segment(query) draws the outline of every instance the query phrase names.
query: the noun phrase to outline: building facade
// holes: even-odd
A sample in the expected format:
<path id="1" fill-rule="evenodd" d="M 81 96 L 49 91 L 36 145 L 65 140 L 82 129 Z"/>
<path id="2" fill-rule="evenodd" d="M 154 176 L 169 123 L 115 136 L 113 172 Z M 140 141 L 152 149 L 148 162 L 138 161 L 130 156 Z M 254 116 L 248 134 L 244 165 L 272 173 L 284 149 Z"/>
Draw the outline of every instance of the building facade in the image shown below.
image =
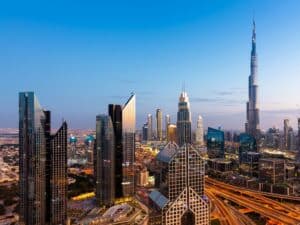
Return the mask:
<path id="1" fill-rule="evenodd" d="M 189 99 L 187 93 L 183 91 L 180 95 L 179 99 L 177 117 L 177 142 L 179 146 L 181 146 L 187 143 L 191 144 L 192 140 L 191 139 L 191 116 Z"/>
<path id="2" fill-rule="evenodd" d="M 219 129 L 215 129 L 210 127 L 208 127 L 207 138 L 207 153 L 209 158 L 224 158 L 225 150 L 225 141 L 224 132 Z"/>
<path id="3" fill-rule="evenodd" d="M 153 217 L 156 223 L 164 225 L 175 225 L 179 224 L 184 225 L 208 225 L 210 222 L 210 212 L 208 199 L 204 195 L 204 177 L 205 173 L 204 162 L 200 156 L 198 151 L 193 148 L 190 144 L 186 144 L 180 147 L 174 143 L 168 143 L 162 151 L 157 155 L 157 159 L 161 167 L 161 171 L 159 183 L 159 189 L 150 193 L 150 201 L 153 207 L 155 213 Z"/>
<path id="4" fill-rule="evenodd" d="M 156 132 L 156 136 L 157 140 L 162 141 L 162 111 L 161 109 L 157 109 L 156 112 L 156 128 L 157 126 Z"/>
<path id="5" fill-rule="evenodd" d="M 113 124 L 110 117 L 106 115 L 98 115 L 96 118 L 96 139 L 95 143 L 96 157 L 96 166 L 95 170 L 96 186 L 96 201 L 99 206 L 110 206 L 114 204 L 115 198 L 115 163 L 115 140 L 114 129 Z"/>
<path id="6" fill-rule="evenodd" d="M 196 144 L 203 146 L 204 144 L 204 135 L 203 124 L 203 120 L 201 116 L 199 115 L 197 122 L 196 133 Z"/>

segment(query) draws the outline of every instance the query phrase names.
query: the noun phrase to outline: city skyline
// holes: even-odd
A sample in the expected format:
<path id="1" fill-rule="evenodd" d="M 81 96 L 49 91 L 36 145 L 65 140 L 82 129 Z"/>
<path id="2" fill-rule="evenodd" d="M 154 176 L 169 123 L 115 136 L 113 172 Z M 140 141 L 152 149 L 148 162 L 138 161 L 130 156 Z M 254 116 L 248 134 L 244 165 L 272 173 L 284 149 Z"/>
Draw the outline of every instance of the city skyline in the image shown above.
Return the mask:
<path id="1" fill-rule="evenodd" d="M 230 129 L 243 130 L 246 114 L 244 107 L 247 100 L 247 78 L 249 74 L 249 51 L 251 47 L 251 28 L 254 8 L 259 40 L 258 44 L 261 123 L 262 130 L 275 125 L 281 129 L 283 119 L 289 118 L 292 126 L 296 129 L 296 121 L 300 113 L 299 102 L 296 98 L 299 94 L 297 84 L 300 79 L 298 75 L 297 60 L 299 56 L 299 39 L 297 6 L 300 4 L 293 0 L 286 4 L 282 3 L 274 4 L 270 1 L 246 3 L 234 1 L 226 2 L 218 1 L 213 4 L 203 3 L 181 4 L 162 4 L 159 10 L 155 8 L 156 2 L 153 2 L 153 9 L 142 4 L 135 7 L 119 4 L 120 8 L 115 9 L 112 5 L 99 3 L 94 6 L 114 13 L 115 19 L 111 21 L 109 15 L 92 15 L 85 18 L 76 18 L 75 14 L 81 9 L 84 16 L 92 7 L 91 5 L 81 8 L 75 4 L 65 16 L 53 3 L 49 10 L 42 11 L 44 15 L 28 10 L 21 13 L 22 4 L 15 6 L 19 14 L 14 13 L 9 2 L 2 9 L 8 9 L 1 14 L 0 21 L 3 26 L 1 48 L 9 54 L 2 56 L 0 64 L 2 81 L 0 87 L 5 95 L 1 95 L 0 101 L 3 106 L 0 115 L 0 127 L 17 127 L 17 92 L 22 91 L 33 90 L 44 103 L 45 107 L 54 111 L 53 120 L 53 127 L 58 128 L 62 118 L 66 119 L 71 128 L 94 128 L 94 115 L 106 112 L 106 107 L 109 102 L 123 102 L 131 90 L 137 94 L 137 128 L 141 129 L 148 113 L 154 114 L 155 108 L 161 108 L 165 114 L 170 114 L 173 124 L 176 117 L 177 97 L 181 85 L 184 81 L 190 97 L 193 129 L 195 128 L 197 115 L 202 114 L 205 128 L 209 126 Z M 50 12 L 58 12 L 58 19 L 51 22 L 46 18 L 51 18 Z M 131 11 L 131 17 L 121 10 L 121 6 Z M 181 14 L 181 5 L 191 13 Z M 106 85 L 102 85 L 107 75 L 111 79 Z M 153 12 L 157 13 L 157 19 L 151 21 Z M 129 22 L 133 19 L 137 21 L 134 26 Z M 106 26 L 101 19 L 108 21 Z M 116 17 L 116 11 L 122 13 Z M 269 8 L 270 13 L 263 13 Z M 219 77 L 216 83 L 214 77 Z"/>

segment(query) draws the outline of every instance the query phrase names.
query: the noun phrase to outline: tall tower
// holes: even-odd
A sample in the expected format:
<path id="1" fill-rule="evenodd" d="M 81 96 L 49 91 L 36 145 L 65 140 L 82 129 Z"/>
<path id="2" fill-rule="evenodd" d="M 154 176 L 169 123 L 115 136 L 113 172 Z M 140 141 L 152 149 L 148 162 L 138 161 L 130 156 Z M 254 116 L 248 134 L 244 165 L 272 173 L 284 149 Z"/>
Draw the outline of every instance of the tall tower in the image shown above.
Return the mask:
<path id="1" fill-rule="evenodd" d="M 67 190 L 68 186 L 67 169 L 67 123 L 64 121 L 61 126 L 55 134 L 51 135 L 50 148 L 50 160 L 46 160 L 50 162 L 50 180 L 47 179 L 47 187 L 49 184 L 50 192 L 45 194 L 51 194 L 47 200 L 48 205 L 50 205 L 50 209 L 47 209 L 47 214 L 51 213 L 49 219 L 49 224 L 67 224 Z"/>
<path id="2" fill-rule="evenodd" d="M 110 116 L 104 115 L 98 115 L 96 118 L 96 139 L 95 143 L 96 157 L 96 166 L 95 170 L 96 186 L 96 198 L 98 206 L 110 206 L 114 203 L 115 199 L 115 175 L 116 177 L 115 170 L 115 142 L 114 129 L 112 121 Z"/>
<path id="3" fill-rule="evenodd" d="M 200 145 L 204 145 L 204 137 L 203 124 L 203 120 L 200 114 L 197 121 L 196 134 L 196 143 Z"/>
<path id="4" fill-rule="evenodd" d="M 156 111 L 156 115 L 157 129 L 157 140 L 161 141 L 162 139 L 162 113 L 161 109 L 157 109 Z"/>
<path id="5" fill-rule="evenodd" d="M 289 130 L 290 126 L 289 123 L 289 119 L 284 119 L 284 147 L 286 151 L 288 148 L 288 142 Z"/>
<path id="6" fill-rule="evenodd" d="M 46 207 L 46 201 L 45 197 L 46 189 L 46 148 L 45 125 L 46 116 L 33 92 L 23 92 L 19 94 L 19 168 L 20 206 L 20 224 L 31 225 L 45 225 Z"/>
<path id="7" fill-rule="evenodd" d="M 20 202 L 20 224 L 25 225 L 65 224 L 67 219 L 67 125 L 65 121 L 55 135 L 51 135 L 51 115 L 50 111 L 44 111 L 39 104 L 38 100 L 33 92 L 21 92 L 19 95 L 19 172 Z"/>
<path id="8" fill-rule="evenodd" d="M 108 113 L 111 119 L 113 125 L 114 133 L 114 139 L 115 145 L 114 150 L 114 154 L 115 164 L 114 162 L 115 170 L 114 168 L 115 173 L 114 177 L 115 181 L 114 180 L 115 190 L 115 198 L 119 198 L 123 196 L 122 191 L 123 173 L 122 171 L 123 155 L 122 132 L 122 107 L 121 105 L 109 104 L 108 109 Z"/>
<path id="9" fill-rule="evenodd" d="M 190 105 L 188 96 L 186 92 L 184 91 L 180 94 L 178 106 L 177 121 L 177 131 L 178 145 L 181 146 L 186 143 L 191 143 L 191 120 Z"/>
<path id="10" fill-rule="evenodd" d="M 170 116 L 168 113 L 165 117 L 165 130 L 166 140 L 168 136 L 168 126 L 171 122 Z"/>
<path id="11" fill-rule="evenodd" d="M 135 161 L 135 136 L 136 114 L 136 98 L 135 94 L 132 94 L 126 103 L 123 107 L 122 112 L 122 118 L 123 150 L 123 164 L 122 162 L 123 170 L 123 180 L 122 184 L 123 194 L 124 197 L 129 197 L 134 195 L 135 183 L 134 163 Z"/>
<path id="12" fill-rule="evenodd" d="M 253 21 L 252 43 L 251 59 L 250 72 L 249 81 L 249 85 L 248 90 L 249 100 L 247 103 L 247 120 L 245 128 L 246 128 L 246 133 L 247 133 L 258 139 L 260 135 L 260 127 L 259 116 L 258 95 L 258 90 L 257 69 L 257 63 L 256 42 L 256 34 L 255 21 Z"/>
<path id="13" fill-rule="evenodd" d="M 147 118 L 148 130 L 148 136 L 147 134 L 148 138 L 148 141 L 151 141 L 152 140 L 153 130 L 153 119 L 151 114 L 148 114 Z"/>

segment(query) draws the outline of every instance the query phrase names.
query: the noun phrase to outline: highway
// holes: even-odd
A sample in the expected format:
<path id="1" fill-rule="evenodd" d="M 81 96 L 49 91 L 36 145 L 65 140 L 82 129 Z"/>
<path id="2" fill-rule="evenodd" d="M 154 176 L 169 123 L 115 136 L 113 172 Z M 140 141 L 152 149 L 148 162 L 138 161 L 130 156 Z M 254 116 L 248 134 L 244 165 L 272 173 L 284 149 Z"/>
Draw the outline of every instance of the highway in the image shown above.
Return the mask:
<path id="1" fill-rule="evenodd" d="M 258 213 L 263 216 L 282 223 L 286 225 L 295 225 L 300 224 L 300 212 L 296 208 L 280 203 L 268 198 L 264 197 L 260 192 L 244 189 L 223 183 L 207 177 L 206 182 L 206 192 L 208 195 L 208 197 L 214 198 L 214 196 L 218 196 L 233 202 Z M 235 222 L 228 219 L 229 224 L 236 224 Z M 235 211 L 235 216 L 237 213 Z"/>

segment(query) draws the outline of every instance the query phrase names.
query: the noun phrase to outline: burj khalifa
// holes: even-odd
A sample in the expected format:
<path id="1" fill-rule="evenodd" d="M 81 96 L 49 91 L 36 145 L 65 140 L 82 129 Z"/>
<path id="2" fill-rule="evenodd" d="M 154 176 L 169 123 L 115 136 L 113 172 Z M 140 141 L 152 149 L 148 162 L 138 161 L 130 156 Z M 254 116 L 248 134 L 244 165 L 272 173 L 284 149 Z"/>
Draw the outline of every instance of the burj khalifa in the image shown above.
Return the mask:
<path id="1" fill-rule="evenodd" d="M 256 42 L 256 34 L 255 21 L 253 21 L 252 43 L 251 60 L 250 72 L 249 81 L 248 91 L 249 99 L 247 103 L 247 121 L 245 125 L 246 133 L 247 133 L 258 139 L 260 135 L 260 127 L 259 116 L 258 95 L 258 90 L 257 69 L 257 63 Z"/>

